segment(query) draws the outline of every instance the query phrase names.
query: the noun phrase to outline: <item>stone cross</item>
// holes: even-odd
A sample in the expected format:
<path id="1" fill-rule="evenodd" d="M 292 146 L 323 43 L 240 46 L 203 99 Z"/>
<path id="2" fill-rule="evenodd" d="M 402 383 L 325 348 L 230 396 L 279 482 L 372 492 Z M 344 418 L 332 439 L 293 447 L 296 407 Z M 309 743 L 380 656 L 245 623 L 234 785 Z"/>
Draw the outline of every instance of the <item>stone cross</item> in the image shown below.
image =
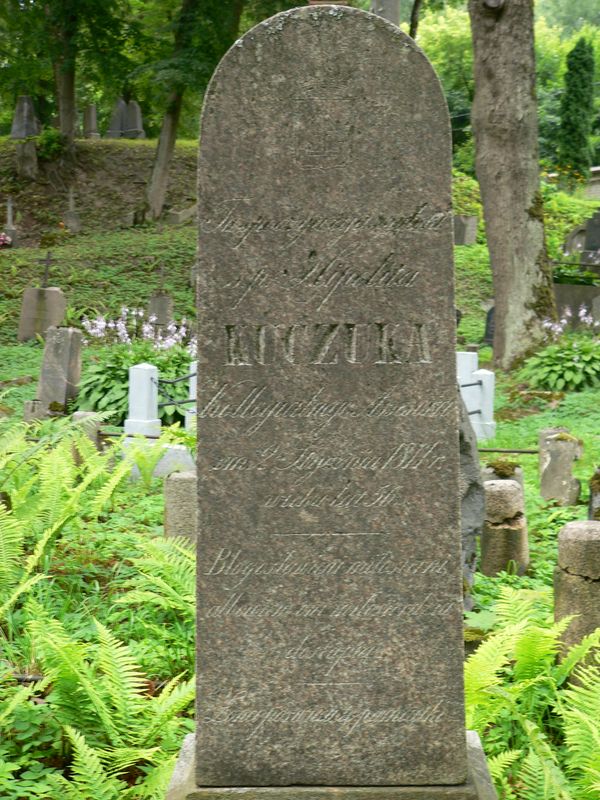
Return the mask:
<path id="1" fill-rule="evenodd" d="M 38 263 L 44 266 L 44 272 L 42 277 L 42 281 L 41 288 L 47 288 L 48 286 L 50 268 L 53 264 L 52 253 L 48 251 L 44 259 L 37 259 Z"/>
<path id="2" fill-rule="evenodd" d="M 208 800 L 310 799 L 463 800 L 494 796 L 479 744 L 464 729 L 462 587 L 460 546 L 458 428 L 453 289 L 450 124 L 443 92 L 431 66 L 410 38 L 384 20 L 356 9 L 314 4 L 274 16 L 248 32 L 224 57 L 206 93 L 199 156 L 198 519 L 198 690 L 194 788 L 190 788 L 181 763 L 168 796 Z"/>

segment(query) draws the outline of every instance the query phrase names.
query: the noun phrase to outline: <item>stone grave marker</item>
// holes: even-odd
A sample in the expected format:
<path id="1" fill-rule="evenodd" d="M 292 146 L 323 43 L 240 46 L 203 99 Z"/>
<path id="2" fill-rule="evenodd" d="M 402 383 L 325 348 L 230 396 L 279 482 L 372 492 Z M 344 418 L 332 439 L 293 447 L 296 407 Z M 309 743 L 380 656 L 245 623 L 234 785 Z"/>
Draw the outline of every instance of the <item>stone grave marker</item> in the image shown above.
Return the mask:
<path id="1" fill-rule="evenodd" d="M 68 194 L 68 208 L 63 217 L 64 224 L 72 234 L 77 234 L 81 232 L 81 219 L 75 208 L 75 201 L 74 188 L 70 186 Z"/>
<path id="2" fill-rule="evenodd" d="M 18 333 L 18 341 L 25 341 L 36 338 L 37 335 L 44 336 L 49 328 L 59 326 L 63 320 L 67 304 L 66 297 L 59 287 L 48 287 L 49 273 L 52 262 L 52 255 L 49 251 L 45 258 L 39 262 L 44 265 L 44 270 L 41 287 L 28 287 L 23 294 Z"/>
<path id="3" fill-rule="evenodd" d="M 495 306 L 491 306 L 488 310 L 486 314 L 485 330 L 484 335 L 483 343 L 486 345 L 493 346 L 494 337 L 495 329 Z"/>
<path id="4" fill-rule="evenodd" d="M 586 233 L 584 246 L 584 250 L 589 251 L 596 251 L 600 250 L 600 211 L 597 211 L 590 220 L 589 219 L 586 225 Z"/>
<path id="5" fill-rule="evenodd" d="M 4 233 L 11 238 L 11 247 L 14 248 L 18 246 L 18 231 L 15 224 L 14 217 L 14 207 L 12 198 L 9 194 L 6 201 L 6 223 L 4 227 Z"/>
<path id="6" fill-rule="evenodd" d="M 460 550 L 458 433 L 453 292 L 450 123 L 443 93 L 429 62 L 410 38 L 382 18 L 354 9 L 325 5 L 285 11 L 252 29 L 224 57 L 205 96 L 199 165 L 199 450 L 198 688 L 195 789 L 189 794 L 189 773 L 180 767 L 168 798 L 373 798 L 397 800 L 494 797 L 479 744 L 466 744 L 463 693 L 462 575 Z"/>
<path id="7" fill-rule="evenodd" d="M 168 537 L 187 536 L 195 545 L 197 534 L 198 505 L 197 500 L 197 479 L 195 470 L 180 472 L 174 472 L 165 479 L 164 486 L 164 535 Z"/>
<path id="8" fill-rule="evenodd" d="M 141 108 L 138 102 L 134 100 L 130 100 L 127 104 L 124 116 L 123 125 L 122 136 L 126 138 L 138 139 L 139 138 L 145 138 L 145 133 L 143 128 L 143 124 Z"/>
<path id="9" fill-rule="evenodd" d="M 19 96 L 16 107 L 11 129 L 10 137 L 13 139 L 24 139 L 38 134 L 40 130 L 40 125 L 37 119 L 33 103 L 32 98 L 28 96 Z"/>
<path id="10" fill-rule="evenodd" d="M 540 494 L 546 501 L 555 501 L 558 505 L 565 506 L 573 505 L 578 502 L 581 488 L 580 481 L 574 477 L 572 473 L 574 462 L 580 458 L 583 452 L 583 443 L 574 436 L 573 437 L 566 428 L 558 427 L 539 431 L 539 460 Z"/>
<path id="11" fill-rule="evenodd" d="M 97 110 L 96 105 L 90 104 L 84 108 L 83 127 L 83 134 L 84 138 L 99 138 L 100 135 L 97 128 Z"/>
<path id="12" fill-rule="evenodd" d="M 117 101 L 113 110 L 109 126 L 109 129 L 106 134 L 106 138 L 121 138 L 125 125 L 125 120 L 127 109 L 127 104 L 123 98 L 119 98 Z"/>
<path id="13" fill-rule="evenodd" d="M 68 403 L 77 396 L 81 370 L 81 354 L 82 332 L 76 328 L 50 327 L 47 333 L 36 400 L 30 401 L 25 406 L 25 421 L 63 414 L 67 411 Z"/>
<path id="14" fill-rule="evenodd" d="M 476 243 L 478 226 L 478 216 L 466 216 L 456 215 L 454 218 L 454 236 L 456 245 L 472 245 Z"/>

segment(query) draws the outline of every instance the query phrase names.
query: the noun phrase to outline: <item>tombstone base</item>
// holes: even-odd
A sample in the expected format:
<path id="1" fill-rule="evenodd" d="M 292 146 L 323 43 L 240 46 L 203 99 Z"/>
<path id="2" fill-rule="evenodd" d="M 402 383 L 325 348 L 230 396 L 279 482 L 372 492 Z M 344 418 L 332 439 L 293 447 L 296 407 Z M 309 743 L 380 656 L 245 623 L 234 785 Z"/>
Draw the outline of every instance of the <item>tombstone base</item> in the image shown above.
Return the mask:
<path id="1" fill-rule="evenodd" d="M 195 735 L 187 736 L 182 747 L 165 800 L 497 800 L 497 794 L 491 780 L 485 757 L 478 734 L 473 731 L 467 731 L 468 780 L 462 785 L 334 787 L 320 786 L 257 787 L 195 787 Z"/>

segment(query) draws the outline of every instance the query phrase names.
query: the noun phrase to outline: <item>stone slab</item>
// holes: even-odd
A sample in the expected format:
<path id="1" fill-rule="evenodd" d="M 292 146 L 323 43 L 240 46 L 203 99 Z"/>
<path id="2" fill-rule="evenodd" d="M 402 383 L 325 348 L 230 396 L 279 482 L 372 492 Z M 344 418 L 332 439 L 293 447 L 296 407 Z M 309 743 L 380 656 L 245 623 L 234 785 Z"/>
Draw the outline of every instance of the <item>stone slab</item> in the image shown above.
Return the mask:
<path id="1" fill-rule="evenodd" d="M 214 75 L 204 101 L 199 166 L 199 551 L 203 555 L 198 575 L 198 786 L 397 786 L 464 783 L 467 767 L 464 727 L 462 593 L 460 545 L 450 132 L 448 113 L 439 82 L 422 52 L 409 37 L 381 18 L 344 6 L 300 7 L 262 22 L 231 48 Z"/>
<path id="2" fill-rule="evenodd" d="M 52 327 L 48 329 L 38 388 L 38 397 L 42 411 L 47 412 L 64 413 L 67 409 L 68 403 L 77 396 L 81 370 L 81 358 L 82 332 L 74 328 L 62 328 Z"/>
<path id="3" fill-rule="evenodd" d="M 59 326 L 63 321 L 67 305 L 67 300 L 61 289 L 57 287 L 39 288 L 30 287 L 25 289 L 21 307 L 18 335 L 19 342 L 35 339 L 37 335 L 45 336 L 49 328 Z"/>
<path id="4" fill-rule="evenodd" d="M 467 731 L 468 778 L 466 784 L 456 786 L 386 787 L 318 787 L 210 788 L 204 789 L 195 787 L 195 734 L 186 736 L 164 800 L 389 800 L 466 800 L 497 800 L 497 794 L 492 782 L 478 734 L 473 731 Z"/>
<path id="5" fill-rule="evenodd" d="M 197 536 L 198 525 L 197 490 L 197 478 L 195 470 L 191 471 L 175 472 L 167 477 L 164 484 L 164 533 L 166 537 L 187 536 L 195 543 Z"/>

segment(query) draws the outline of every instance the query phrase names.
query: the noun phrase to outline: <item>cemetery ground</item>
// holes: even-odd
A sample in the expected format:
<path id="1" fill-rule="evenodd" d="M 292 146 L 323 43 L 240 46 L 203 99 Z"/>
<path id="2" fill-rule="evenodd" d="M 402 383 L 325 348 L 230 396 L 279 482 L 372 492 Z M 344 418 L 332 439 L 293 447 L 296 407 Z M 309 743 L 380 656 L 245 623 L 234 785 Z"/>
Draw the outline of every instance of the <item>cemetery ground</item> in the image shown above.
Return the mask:
<path id="1" fill-rule="evenodd" d="M 93 448 L 83 429 L 65 420 L 39 422 L 28 428 L 20 422 L 24 400 L 32 397 L 42 354 L 40 343 L 15 344 L 20 300 L 24 287 L 38 283 L 40 257 L 53 250 L 52 285 L 60 285 L 68 296 L 67 322 L 78 326 L 83 316 L 118 315 L 121 306 L 139 307 L 160 283 L 160 264 L 179 319 L 195 312 L 188 276 L 194 260 L 196 231 L 193 225 L 165 228 L 149 225 L 134 229 L 93 231 L 74 238 L 64 234 L 45 247 L 0 252 L 0 492 L 10 496 L 11 513 L 0 503 L 0 797 L 9 800 L 83 798 L 162 798 L 184 735 L 193 729 L 194 616 L 195 612 L 194 554 L 188 540 L 163 538 L 163 481 L 151 477 L 157 451 L 142 445 L 123 451 L 118 439 L 102 453 Z M 480 732 L 500 797 L 518 800 L 583 799 L 600 795 L 598 666 L 582 665 L 600 636 L 591 637 L 565 661 L 555 663 L 561 630 L 552 616 L 552 584 L 559 530 L 569 521 L 587 518 L 588 481 L 600 463 L 600 390 L 536 392 L 516 373 L 498 378 L 496 402 L 497 436 L 484 447 L 536 450 L 539 429 L 562 425 L 586 445 L 574 471 L 584 489 L 580 503 L 562 508 L 540 498 L 537 455 L 508 455 L 523 466 L 531 562 L 525 576 L 506 571 L 493 578 L 476 573 L 473 589 L 474 610 L 466 614 L 465 637 L 472 654 L 466 664 L 467 726 Z M 482 340 L 485 315 L 482 304 L 491 297 L 491 278 L 482 228 L 476 246 L 456 248 L 457 305 L 464 313 L 459 332 L 468 343 Z M 590 214 L 591 204 L 547 191 L 549 245 L 555 258 L 566 231 Z M 475 185 L 470 178 L 455 176 L 456 213 L 481 213 Z M 111 363 L 116 347 L 92 345 L 84 349 L 84 367 Z M 164 438 L 181 440 L 181 428 L 168 428 Z M 135 461 L 143 478 L 133 483 L 128 476 Z M 498 453 L 482 453 L 482 464 L 499 459 Z M 580 669 L 578 682 L 566 682 L 572 669 Z M 110 402 L 98 411 L 110 415 Z M 491 354 L 483 348 L 480 363 Z"/>

